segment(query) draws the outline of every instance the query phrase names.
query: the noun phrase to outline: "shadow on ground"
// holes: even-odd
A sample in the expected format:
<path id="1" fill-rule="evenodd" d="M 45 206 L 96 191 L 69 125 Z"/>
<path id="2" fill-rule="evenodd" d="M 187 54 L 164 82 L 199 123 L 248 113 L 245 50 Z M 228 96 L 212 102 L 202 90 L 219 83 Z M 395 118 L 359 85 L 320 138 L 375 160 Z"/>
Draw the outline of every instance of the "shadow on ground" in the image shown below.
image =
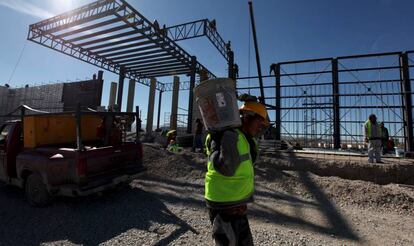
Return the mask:
<path id="1" fill-rule="evenodd" d="M 156 245 L 167 245 L 188 231 L 197 232 L 189 225 L 170 211 L 161 200 L 150 194 L 137 188 L 129 188 L 125 187 L 113 195 L 102 197 L 91 197 L 74 199 L 58 199 L 51 207 L 41 208 L 30 207 L 24 199 L 22 191 L 11 186 L 1 186 L 0 191 L 0 216 L 2 224 L 0 231 L 0 245 L 38 245 L 46 242 L 66 240 L 73 243 L 88 245 L 97 245 L 121 234 L 131 229 L 149 230 L 152 224 L 156 223 L 163 224 L 175 224 L 177 229 L 159 241 Z"/>
<path id="2" fill-rule="evenodd" d="M 267 198 L 283 200 L 287 201 L 293 208 L 296 216 L 287 215 L 278 211 L 274 208 L 261 204 L 257 204 L 257 209 L 252 210 L 252 215 L 273 223 L 289 224 L 298 226 L 302 228 L 329 235 L 335 235 L 335 236 L 360 242 L 360 238 L 342 215 L 334 203 L 316 183 L 310 177 L 309 172 L 303 171 L 297 171 L 298 179 L 300 183 L 314 199 L 310 201 L 300 199 L 293 195 L 293 196 L 282 194 L 268 188 L 260 189 L 256 191 L 256 195 Z M 256 175 L 266 182 L 277 182 L 277 180 L 290 175 L 272 165 L 264 165 L 257 169 Z M 312 223 L 304 219 L 302 209 L 305 206 L 319 210 L 330 226 L 323 226 Z M 293 170 L 301 170 L 303 165 L 309 164 L 313 160 L 307 160 L 297 159 L 291 162 Z M 288 159 L 296 159 L 294 153 L 290 153 Z M 292 193 L 287 185 L 286 189 L 288 193 Z M 316 165 L 316 163 L 311 164 Z"/>

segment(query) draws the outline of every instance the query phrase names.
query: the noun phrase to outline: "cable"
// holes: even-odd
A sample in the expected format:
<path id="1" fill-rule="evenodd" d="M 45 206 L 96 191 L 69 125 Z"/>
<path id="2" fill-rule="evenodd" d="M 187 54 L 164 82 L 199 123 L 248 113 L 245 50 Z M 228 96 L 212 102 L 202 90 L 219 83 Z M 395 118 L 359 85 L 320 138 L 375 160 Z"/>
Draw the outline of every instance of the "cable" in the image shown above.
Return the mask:
<path id="1" fill-rule="evenodd" d="M 12 79 L 15 72 L 19 64 L 23 54 L 26 46 L 27 44 L 27 40 L 26 40 L 22 49 L 19 56 L 17 61 L 15 65 L 9 78 L 8 82 L 9 86 L 11 83 L 11 79 Z"/>

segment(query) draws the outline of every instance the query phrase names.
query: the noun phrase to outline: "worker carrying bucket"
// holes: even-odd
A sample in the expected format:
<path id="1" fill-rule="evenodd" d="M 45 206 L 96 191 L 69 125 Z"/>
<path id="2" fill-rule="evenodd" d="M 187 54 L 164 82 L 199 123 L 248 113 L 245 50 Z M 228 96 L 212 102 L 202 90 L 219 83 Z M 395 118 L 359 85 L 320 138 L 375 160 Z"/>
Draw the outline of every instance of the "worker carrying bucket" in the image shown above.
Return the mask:
<path id="1" fill-rule="evenodd" d="M 238 109 L 235 83 L 232 79 L 220 78 L 204 81 L 194 89 L 196 100 L 200 109 L 204 124 L 208 132 L 206 139 L 206 146 L 208 158 L 207 171 L 205 178 L 205 197 L 212 226 L 212 235 L 217 245 L 254 245 L 247 217 L 247 204 L 253 201 L 254 185 L 254 174 L 253 163 L 258 159 L 258 146 L 255 138 L 269 125 L 266 107 L 257 101 L 256 97 L 250 96 L 242 96 L 243 105 Z"/>

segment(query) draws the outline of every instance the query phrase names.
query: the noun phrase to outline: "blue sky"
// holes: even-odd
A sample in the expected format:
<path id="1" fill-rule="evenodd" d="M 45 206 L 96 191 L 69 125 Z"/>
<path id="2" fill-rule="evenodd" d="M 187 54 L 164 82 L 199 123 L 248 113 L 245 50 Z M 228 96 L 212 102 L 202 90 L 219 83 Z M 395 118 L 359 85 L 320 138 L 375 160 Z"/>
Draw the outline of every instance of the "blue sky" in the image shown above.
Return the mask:
<path id="1" fill-rule="evenodd" d="M 264 1 L 254 1 L 254 7 L 263 73 L 267 74 L 271 63 L 291 60 L 348 55 L 375 52 L 410 50 L 414 49 L 414 34 L 412 30 L 414 23 L 414 0 L 369 0 L 359 1 L 355 0 L 343 1 L 316 0 Z M 10 82 L 11 86 L 18 86 L 35 83 L 83 79 L 97 72 L 98 68 L 41 46 L 26 40 L 28 25 L 93 1 L 83 0 L 0 0 L 0 30 L 2 34 L 0 49 L 0 84 L 8 83 L 21 51 L 25 47 L 22 57 Z M 251 40 L 249 63 L 249 18 L 247 0 L 230 0 L 226 1 L 214 0 L 182 0 L 178 1 L 144 0 L 130 0 L 129 3 L 150 20 L 157 19 L 160 24 L 172 25 L 189 21 L 206 18 L 217 20 L 217 28 L 224 39 L 232 41 L 236 61 L 239 65 L 241 76 L 248 75 L 249 67 L 251 76 L 256 74 L 253 45 Z M 226 76 L 226 64 L 223 58 L 204 37 L 178 43 L 218 76 Z M 142 107 L 145 119 L 148 96 L 148 88 L 139 84 L 136 88 L 136 105 Z M 107 105 L 109 81 L 117 81 L 117 75 L 104 71 L 105 86 L 102 103 Z M 170 93 L 164 93 L 161 122 L 163 122 L 163 114 L 170 111 Z M 180 106 L 187 108 L 187 92 L 181 92 L 180 97 Z M 160 78 L 161 82 L 172 83 L 172 78 Z M 189 80 L 183 76 L 182 81 Z"/>

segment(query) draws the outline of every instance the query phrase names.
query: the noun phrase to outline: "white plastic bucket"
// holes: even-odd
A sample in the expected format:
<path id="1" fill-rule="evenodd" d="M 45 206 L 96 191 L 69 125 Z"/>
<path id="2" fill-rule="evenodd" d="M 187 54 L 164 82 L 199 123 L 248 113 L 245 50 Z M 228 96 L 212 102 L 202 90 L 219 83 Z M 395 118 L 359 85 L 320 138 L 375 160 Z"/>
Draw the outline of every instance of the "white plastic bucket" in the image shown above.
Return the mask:
<path id="1" fill-rule="evenodd" d="M 237 127 L 241 125 L 240 115 L 239 113 L 236 94 L 236 86 L 234 80 L 227 78 L 216 78 L 201 82 L 194 90 L 195 97 L 201 113 L 205 127 L 209 130 L 216 131 L 231 127 Z"/>
<path id="2" fill-rule="evenodd" d="M 395 147 L 395 151 L 396 157 L 404 157 L 405 152 L 404 149 L 400 149 Z"/>

